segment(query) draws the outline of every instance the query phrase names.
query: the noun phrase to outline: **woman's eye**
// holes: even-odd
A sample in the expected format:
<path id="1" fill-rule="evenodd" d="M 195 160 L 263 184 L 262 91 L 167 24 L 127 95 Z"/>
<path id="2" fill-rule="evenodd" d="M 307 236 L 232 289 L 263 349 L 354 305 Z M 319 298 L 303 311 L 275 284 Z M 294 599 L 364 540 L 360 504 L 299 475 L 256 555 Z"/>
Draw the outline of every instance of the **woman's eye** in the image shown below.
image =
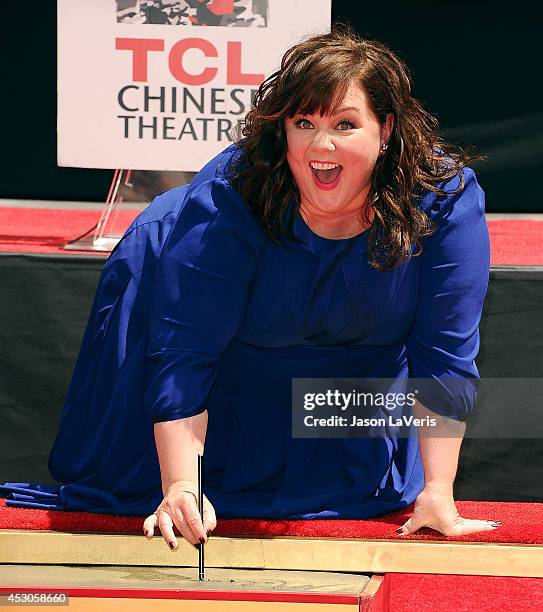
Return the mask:
<path id="1" fill-rule="evenodd" d="M 346 120 L 342 120 L 338 125 L 339 128 L 343 130 L 352 129 L 355 127 L 353 123 L 350 121 Z M 344 127 L 339 127 L 342 126 Z"/>
<path id="2" fill-rule="evenodd" d="M 295 122 L 295 125 L 303 129 L 307 129 L 309 125 L 310 128 L 311 127 L 311 123 L 306 119 L 302 118 Z"/>

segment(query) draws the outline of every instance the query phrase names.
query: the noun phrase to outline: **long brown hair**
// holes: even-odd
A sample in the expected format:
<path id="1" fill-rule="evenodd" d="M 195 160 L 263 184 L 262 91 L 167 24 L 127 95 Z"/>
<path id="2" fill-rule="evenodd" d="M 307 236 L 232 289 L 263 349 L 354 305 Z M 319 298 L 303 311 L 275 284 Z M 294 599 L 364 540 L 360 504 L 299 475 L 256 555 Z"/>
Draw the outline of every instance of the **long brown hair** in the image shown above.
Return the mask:
<path id="1" fill-rule="evenodd" d="M 412 83 L 408 68 L 384 43 L 362 39 L 347 26 L 339 23 L 330 33 L 309 38 L 288 50 L 282 58 L 281 67 L 260 85 L 252 108 L 235 133 L 235 139 L 242 151 L 239 161 L 231 166 L 230 180 L 273 242 L 283 243 L 286 236 L 294 240 L 293 224 L 300 205 L 300 195 L 287 161 L 287 143 L 284 120 L 297 114 L 331 113 L 344 98 L 351 82 L 357 82 L 367 95 L 371 108 L 383 125 L 389 112 L 394 115 L 394 124 L 386 152 L 376 161 L 365 209 L 366 216 L 370 207 L 375 212 L 368 233 L 368 260 L 376 270 L 387 271 L 407 260 L 413 244 L 418 247 L 416 255 L 420 255 L 423 249 L 422 238 L 435 232 L 435 225 L 415 203 L 427 189 L 442 196 L 461 192 L 465 186 L 461 168 L 481 156 L 469 154 L 457 146 L 444 142 L 438 134 L 438 122 L 411 94 Z M 438 184 L 459 175 L 459 187 L 453 192 L 445 192 Z"/>

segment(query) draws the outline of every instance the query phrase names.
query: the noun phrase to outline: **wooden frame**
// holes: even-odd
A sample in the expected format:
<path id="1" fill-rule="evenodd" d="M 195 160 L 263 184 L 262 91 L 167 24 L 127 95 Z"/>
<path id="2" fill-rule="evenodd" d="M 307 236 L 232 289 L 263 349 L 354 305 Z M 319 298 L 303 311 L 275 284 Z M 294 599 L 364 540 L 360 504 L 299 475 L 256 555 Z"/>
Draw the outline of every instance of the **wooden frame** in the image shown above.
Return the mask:
<path id="1" fill-rule="evenodd" d="M 534 577 L 543 577 L 543 545 L 533 545 L 429 541 L 311 538 L 282 537 L 265 539 L 212 537 L 206 545 L 206 568 L 247 568 L 312 571 L 384 573 L 395 572 Z M 111 535 L 21 530 L 0 530 L 0 563 L 127 565 L 186 567 L 197 567 L 197 550 L 182 540 L 177 551 L 170 551 L 161 537 L 156 536 L 150 541 L 141 536 L 131 535 Z"/>

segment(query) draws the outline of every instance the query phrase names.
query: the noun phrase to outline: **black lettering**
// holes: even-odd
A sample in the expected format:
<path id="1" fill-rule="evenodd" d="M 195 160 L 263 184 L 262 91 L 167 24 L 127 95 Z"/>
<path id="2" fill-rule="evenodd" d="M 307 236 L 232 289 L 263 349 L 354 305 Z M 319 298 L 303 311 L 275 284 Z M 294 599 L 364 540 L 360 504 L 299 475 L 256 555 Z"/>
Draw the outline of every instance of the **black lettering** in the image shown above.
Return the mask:
<path id="1" fill-rule="evenodd" d="M 165 112 L 165 87 L 163 86 L 160 87 L 160 94 L 157 96 L 150 95 L 148 86 L 144 86 L 144 111 L 148 113 L 150 109 L 149 106 L 149 100 L 160 100 L 160 111 L 161 113 Z"/>
<path id="2" fill-rule="evenodd" d="M 198 102 L 192 94 L 187 88 L 183 88 L 183 113 L 187 113 L 187 99 L 190 99 L 193 105 L 197 108 L 200 113 L 204 113 L 204 90 L 202 87 L 200 90 L 200 101 Z"/>
<path id="3" fill-rule="evenodd" d="M 139 116 L 139 138 L 142 139 L 143 137 L 143 129 L 152 129 L 152 136 L 153 140 L 157 140 L 157 117 L 155 116 L 151 117 L 152 123 L 150 124 L 143 124 L 144 118 L 145 117 Z"/>
<path id="4" fill-rule="evenodd" d="M 225 100 L 224 97 L 219 99 L 218 94 L 220 93 L 224 93 L 224 89 L 220 88 L 211 88 L 211 114 L 219 114 L 223 115 L 226 114 L 226 110 L 217 110 L 217 104 L 224 104 Z"/>
<path id="5" fill-rule="evenodd" d="M 228 119 L 217 119 L 217 138 L 219 142 L 223 140 L 222 137 L 223 133 L 228 141 L 232 141 L 232 138 L 230 134 L 230 131 L 232 127 L 232 122 Z"/>
<path id="6" fill-rule="evenodd" d="M 238 105 L 239 109 L 238 111 L 233 111 L 235 110 L 230 109 L 230 113 L 234 115 L 239 115 L 245 113 L 245 105 L 242 100 L 240 100 L 237 96 L 238 93 L 244 93 L 244 89 L 236 88 L 230 92 L 231 99 Z"/>
<path id="7" fill-rule="evenodd" d="M 129 119 L 135 119 L 135 116 L 125 115 L 118 115 L 117 117 L 124 120 L 124 137 L 126 140 L 129 136 Z"/>
<path id="8" fill-rule="evenodd" d="M 174 130 L 175 126 L 169 124 L 170 121 L 174 121 L 175 117 L 163 117 L 162 120 L 162 137 L 163 139 L 176 140 L 175 136 L 168 136 L 168 132 Z"/>
<path id="9" fill-rule="evenodd" d="M 124 95 L 126 91 L 130 89 L 137 89 L 138 91 L 139 87 L 135 85 L 128 85 L 120 89 L 118 96 L 118 103 L 122 109 L 131 112 L 136 112 L 140 109 L 138 107 L 132 108 L 127 106 L 124 101 Z"/>
<path id="10" fill-rule="evenodd" d="M 201 122 L 202 122 L 203 126 L 203 132 L 202 139 L 207 141 L 208 137 L 208 123 L 214 120 L 211 118 L 196 118 L 196 121 Z"/>
<path id="11" fill-rule="evenodd" d="M 190 118 L 187 118 L 184 123 L 181 131 L 178 137 L 178 140 L 182 139 L 183 136 L 189 134 L 192 136 L 193 140 L 198 140 L 197 136 Z"/>

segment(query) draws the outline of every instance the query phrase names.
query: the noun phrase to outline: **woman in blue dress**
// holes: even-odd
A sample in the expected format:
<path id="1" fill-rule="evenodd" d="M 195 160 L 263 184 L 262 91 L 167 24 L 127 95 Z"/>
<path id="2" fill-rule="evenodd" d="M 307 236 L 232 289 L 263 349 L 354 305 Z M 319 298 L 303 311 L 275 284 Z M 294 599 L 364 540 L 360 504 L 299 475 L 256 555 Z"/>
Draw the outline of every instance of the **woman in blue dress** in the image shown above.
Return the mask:
<path id="1" fill-rule="evenodd" d="M 105 265 L 48 466 L 59 487 L 10 485 L 10 505 L 142 515 L 147 536 L 158 526 L 169 547 L 177 547 L 174 525 L 190 543 L 204 542 L 220 517 L 303 518 L 369 518 L 416 503 L 414 513 L 399 532 L 409 534 L 426 525 L 450 536 L 496 528 L 496 522 L 460 518 L 454 505 L 453 486 L 466 418 L 473 409 L 478 378 L 479 323 L 489 275 L 489 241 L 484 212 L 484 195 L 467 163 L 473 158 L 438 138 L 436 121 L 411 95 L 410 77 L 404 64 L 382 44 L 363 40 L 343 28 L 307 40 L 287 51 L 279 70 L 262 84 L 238 140 L 200 171 L 191 183 L 160 195 L 133 223 Z M 412 410 L 417 418 L 432 418 L 452 436 L 424 435 L 403 437 L 388 429 L 378 437 L 300 438 L 292 437 L 292 380 L 300 378 L 394 379 L 401 390 L 409 378 L 436 380 L 445 393 L 421 395 Z M 205 451 L 205 485 L 204 520 L 200 521 L 195 491 L 197 454 Z"/>

